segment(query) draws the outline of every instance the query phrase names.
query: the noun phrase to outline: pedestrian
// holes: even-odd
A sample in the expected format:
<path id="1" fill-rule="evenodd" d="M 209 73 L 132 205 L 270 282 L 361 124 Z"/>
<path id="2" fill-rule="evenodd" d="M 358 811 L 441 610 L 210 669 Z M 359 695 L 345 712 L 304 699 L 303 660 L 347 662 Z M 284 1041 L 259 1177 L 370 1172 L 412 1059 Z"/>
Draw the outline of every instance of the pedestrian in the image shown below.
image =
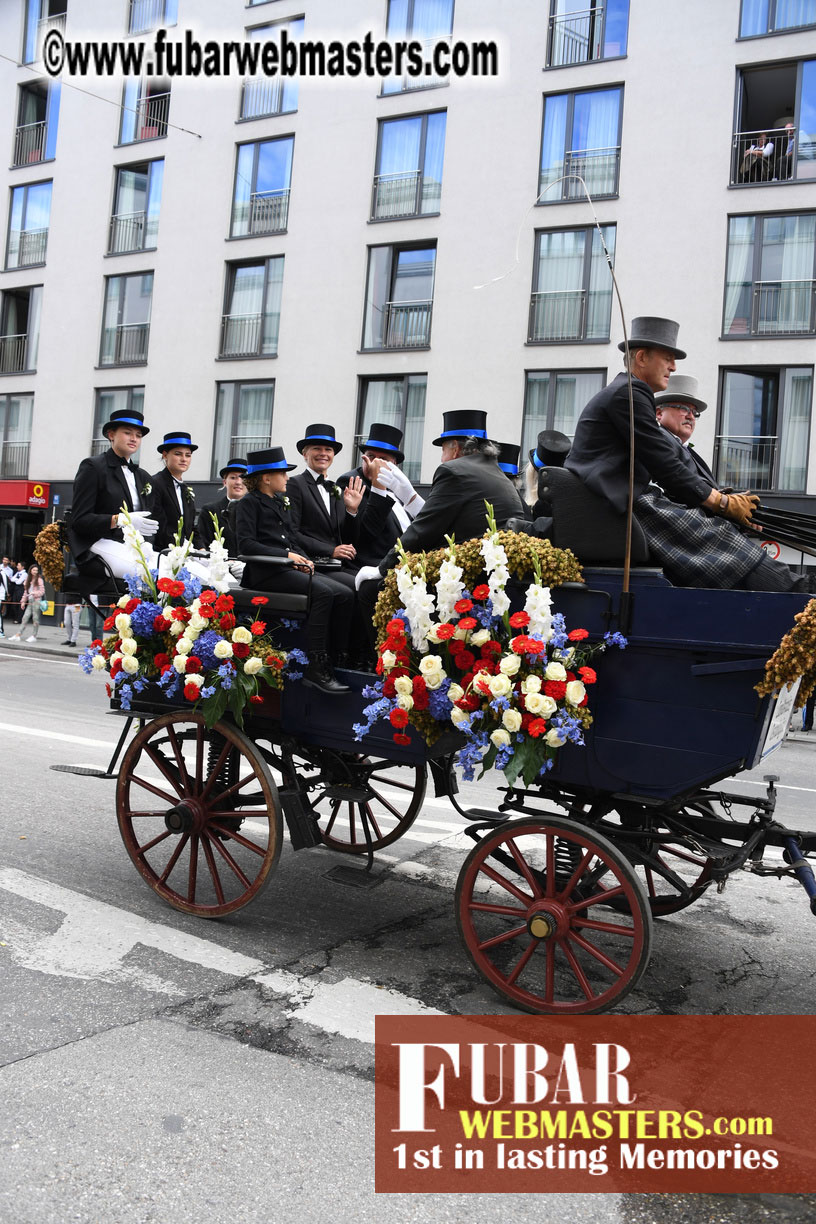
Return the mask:
<path id="1" fill-rule="evenodd" d="M 27 576 L 27 570 L 21 561 L 17 561 L 12 575 L 10 581 L 12 585 L 12 598 L 14 618 L 15 622 L 19 624 L 22 618 L 22 610 L 20 605 L 24 586 Z"/>
<path id="2" fill-rule="evenodd" d="M 12 637 L 10 641 L 20 641 L 24 628 L 32 620 L 32 634 L 26 638 L 26 642 L 35 642 L 39 631 L 41 608 L 41 602 L 45 596 L 45 585 L 41 575 L 39 566 L 32 564 L 25 582 L 21 602 L 23 616 L 19 632 Z"/>
<path id="3" fill-rule="evenodd" d="M 0 567 L 0 638 L 4 638 L 4 611 L 8 606 L 8 602 L 10 598 L 10 580 L 7 575 L 5 567 Z"/>
<path id="4" fill-rule="evenodd" d="M 76 647 L 79 629 L 82 606 L 80 602 L 75 603 L 66 603 L 64 610 L 64 625 L 66 633 L 66 640 L 60 643 L 65 646 Z"/>

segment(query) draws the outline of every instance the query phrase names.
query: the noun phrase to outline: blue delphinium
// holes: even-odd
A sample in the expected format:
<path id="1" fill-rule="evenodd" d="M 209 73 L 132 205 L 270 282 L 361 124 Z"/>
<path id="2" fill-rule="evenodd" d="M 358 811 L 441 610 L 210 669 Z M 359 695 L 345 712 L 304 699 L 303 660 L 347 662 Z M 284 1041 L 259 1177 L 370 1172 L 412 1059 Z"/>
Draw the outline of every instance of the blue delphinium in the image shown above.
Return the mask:
<path id="1" fill-rule="evenodd" d="M 100 646 L 90 646 L 80 653 L 77 660 L 78 664 L 85 674 L 91 674 L 93 670 L 93 659 L 100 651 Z"/>
<path id="2" fill-rule="evenodd" d="M 207 699 L 211 697 L 215 694 L 216 690 L 215 686 L 203 686 L 200 692 L 201 699 Z"/>
<path id="3" fill-rule="evenodd" d="M 218 675 L 221 680 L 221 687 L 227 690 L 231 689 L 234 677 L 234 670 L 231 664 L 227 662 L 221 665 L 218 669 Z"/>
<path id="4" fill-rule="evenodd" d="M 604 636 L 604 642 L 606 646 L 614 646 L 624 650 L 629 643 L 622 633 L 616 631 L 614 632 L 607 632 Z"/>
<path id="5" fill-rule="evenodd" d="M 291 632 L 295 631 L 301 627 L 301 622 L 297 620 L 283 617 L 282 616 L 279 620 L 280 625 L 285 629 Z"/>
<path id="6" fill-rule="evenodd" d="M 569 643 L 564 617 L 562 613 L 555 613 L 552 618 L 552 631 L 550 639 L 550 643 L 554 649 L 562 649 L 567 647 Z"/>

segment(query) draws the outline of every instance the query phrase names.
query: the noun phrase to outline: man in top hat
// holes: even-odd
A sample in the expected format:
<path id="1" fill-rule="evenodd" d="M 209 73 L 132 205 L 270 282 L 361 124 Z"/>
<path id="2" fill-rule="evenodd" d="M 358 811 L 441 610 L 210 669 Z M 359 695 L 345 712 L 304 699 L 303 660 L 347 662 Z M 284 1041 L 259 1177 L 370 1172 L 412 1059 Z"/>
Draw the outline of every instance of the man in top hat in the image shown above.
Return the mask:
<path id="1" fill-rule="evenodd" d="M 697 396 L 698 380 L 691 376 L 672 374 L 666 390 L 655 395 L 656 413 L 658 424 L 678 440 L 684 460 L 692 471 L 696 471 L 716 487 L 717 483 L 708 465 L 697 452 L 691 441 L 700 414 L 708 405 Z"/>
<path id="2" fill-rule="evenodd" d="M 152 516 L 150 475 L 130 458 L 139 449 L 142 439 L 150 431 L 145 427 L 143 415 L 135 409 L 113 410 L 109 421 L 101 427 L 110 444 L 109 449 L 99 456 L 84 459 L 77 472 L 73 487 L 72 513 L 68 533 L 69 545 L 79 569 L 94 556 L 102 557 L 116 577 L 122 578 L 136 570 L 136 557 L 124 542 L 122 508 L 129 512 L 134 525 L 148 541 L 156 535 L 160 523 Z M 149 564 L 155 567 L 158 558 L 149 544 L 145 553 Z"/>
<path id="3" fill-rule="evenodd" d="M 515 480 L 519 475 L 519 464 L 520 446 L 512 443 L 498 443 L 499 454 L 497 462 L 499 467 L 511 481 Z"/>
<path id="4" fill-rule="evenodd" d="M 193 453 L 199 448 L 192 441 L 189 432 L 176 430 L 165 434 L 164 440 L 157 448 L 165 466 L 152 477 L 154 511 L 160 525 L 154 543 L 155 548 L 160 551 L 173 543 L 180 523 L 182 531 L 182 540 L 193 536 L 196 522 L 196 509 L 193 490 L 184 483 L 184 476 L 190 465 Z"/>
<path id="5" fill-rule="evenodd" d="M 309 426 L 304 437 L 296 445 L 305 462 L 304 471 L 288 481 L 288 494 L 291 505 L 292 526 L 312 559 L 330 557 L 351 565 L 356 555 L 357 524 L 356 517 L 363 493 L 363 483 L 355 476 L 344 490 L 326 476 L 334 458 L 342 449 L 342 444 L 336 440 L 334 426 L 318 423 Z"/>
<path id="6" fill-rule="evenodd" d="M 755 539 L 736 528 L 750 527 L 758 496 L 748 493 L 720 493 L 714 481 L 689 464 L 673 437 L 657 423 L 655 396 L 666 391 L 677 360 L 687 356 L 677 345 L 678 323 L 658 317 L 634 318 L 628 343 L 619 344 L 631 373 L 634 411 L 634 513 L 646 533 L 650 551 L 674 583 L 685 586 L 766 590 L 808 590 L 808 580 L 793 574 L 787 567 L 770 559 Z M 582 479 L 592 491 L 608 500 L 618 513 L 624 513 L 628 503 L 630 417 L 627 374 L 623 372 L 589 401 L 578 419 L 574 439 L 564 466 Z"/>
<path id="7" fill-rule="evenodd" d="M 216 500 L 203 506 L 198 518 L 196 530 L 196 545 L 207 550 L 215 537 L 214 514 L 217 519 L 222 531 L 229 556 L 233 557 L 237 555 L 237 546 L 233 519 L 236 505 L 246 493 L 244 478 L 247 472 L 247 460 L 234 456 L 219 472 L 223 485 L 223 491 Z"/>
<path id="8" fill-rule="evenodd" d="M 358 533 L 355 562 L 356 567 L 376 564 L 390 550 L 424 505 L 424 500 L 398 466 L 405 460 L 402 445 L 403 430 L 385 423 L 375 423 L 370 426 L 367 440 L 358 443 L 363 454 L 361 465 L 341 476 L 337 483 L 344 489 L 355 476 L 362 481 L 365 490 L 357 517 Z"/>

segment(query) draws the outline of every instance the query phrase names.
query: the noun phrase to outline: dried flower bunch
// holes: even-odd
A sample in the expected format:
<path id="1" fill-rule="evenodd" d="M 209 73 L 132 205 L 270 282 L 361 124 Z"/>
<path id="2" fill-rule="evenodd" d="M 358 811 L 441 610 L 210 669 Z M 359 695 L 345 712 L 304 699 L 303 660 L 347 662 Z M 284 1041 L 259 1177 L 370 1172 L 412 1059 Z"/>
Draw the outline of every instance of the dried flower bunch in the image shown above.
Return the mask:
<path id="1" fill-rule="evenodd" d="M 64 575 L 64 568 L 63 547 L 61 537 L 61 523 L 53 522 L 44 527 L 37 535 L 34 547 L 34 555 L 44 577 L 57 591 L 61 588 Z"/>
<path id="2" fill-rule="evenodd" d="M 782 639 L 778 648 L 765 665 L 765 676 L 755 690 L 762 696 L 771 695 L 780 691 L 783 686 L 789 688 L 797 679 L 802 678 L 794 708 L 802 708 L 816 687 L 816 598 L 794 617 L 794 626 Z"/>

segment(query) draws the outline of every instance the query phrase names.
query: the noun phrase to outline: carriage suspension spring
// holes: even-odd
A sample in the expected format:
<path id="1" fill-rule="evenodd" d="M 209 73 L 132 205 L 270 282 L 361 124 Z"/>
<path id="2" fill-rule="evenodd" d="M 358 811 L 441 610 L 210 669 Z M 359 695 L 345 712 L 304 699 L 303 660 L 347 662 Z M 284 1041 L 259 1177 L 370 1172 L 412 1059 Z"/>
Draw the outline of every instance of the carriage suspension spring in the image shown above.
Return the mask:
<path id="1" fill-rule="evenodd" d="M 239 755 L 236 751 L 230 751 L 215 780 L 215 787 L 219 790 L 226 789 L 238 781 Z M 213 772 L 226 742 L 223 736 L 212 731 L 208 745 L 207 766 L 208 776 Z"/>

